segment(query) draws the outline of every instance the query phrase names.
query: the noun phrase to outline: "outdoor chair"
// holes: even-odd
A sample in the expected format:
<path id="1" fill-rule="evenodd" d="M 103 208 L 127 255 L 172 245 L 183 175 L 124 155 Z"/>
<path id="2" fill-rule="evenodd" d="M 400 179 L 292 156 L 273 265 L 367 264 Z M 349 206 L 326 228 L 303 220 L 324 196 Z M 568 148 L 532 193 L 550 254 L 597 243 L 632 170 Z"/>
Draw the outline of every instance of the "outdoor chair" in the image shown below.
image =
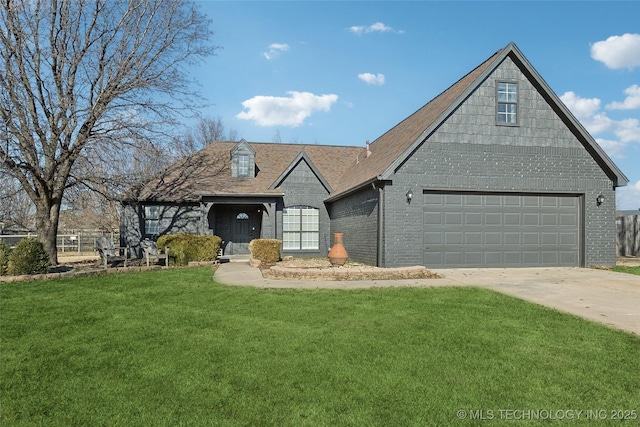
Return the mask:
<path id="1" fill-rule="evenodd" d="M 122 261 L 125 267 L 127 267 L 127 263 L 129 252 L 129 247 L 115 247 L 112 240 L 106 237 L 102 237 L 96 240 L 96 248 L 106 269 L 109 264 L 113 265 Z"/>
<path id="2" fill-rule="evenodd" d="M 160 253 L 157 246 L 156 242 L 149 239 L 145 239 L 140 242 L 140 247 L 142 251 L 143 256 L 146 260 L 147 268 L 150 264 L 150 259 L 159 262 L 164 260 L 165 267 L 168 267 L 169 257 L 169 247 L 165 247 L 165 253 Z"/>

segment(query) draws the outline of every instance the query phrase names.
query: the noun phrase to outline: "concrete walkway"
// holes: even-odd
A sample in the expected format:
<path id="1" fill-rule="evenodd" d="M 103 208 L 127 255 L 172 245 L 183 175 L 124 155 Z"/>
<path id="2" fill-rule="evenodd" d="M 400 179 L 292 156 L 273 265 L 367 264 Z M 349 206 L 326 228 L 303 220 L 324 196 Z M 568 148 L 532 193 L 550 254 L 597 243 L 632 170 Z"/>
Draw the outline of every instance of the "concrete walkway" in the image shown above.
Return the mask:
<path id="1" fill-rule="evenodd" d="M 432 270 L 445 277 L 437 279 L 380 280 L 356 281 L 320 281 L 265 279 L 259 269 L 251 267 L 247 262 L 229 262 L 221 265 L 215 273 L 216 281 L 229 285 L 251 286 L 265 288 L 328 289 L 354 289 L 388 287 L 476 286 L 490 289 L 522 299 L 549 307 L 629 332 L 640 335 L 640 276 L 603 270 L 580 268 L 525 268 L 511 269 L 489 268 L 450 269 Z"/>

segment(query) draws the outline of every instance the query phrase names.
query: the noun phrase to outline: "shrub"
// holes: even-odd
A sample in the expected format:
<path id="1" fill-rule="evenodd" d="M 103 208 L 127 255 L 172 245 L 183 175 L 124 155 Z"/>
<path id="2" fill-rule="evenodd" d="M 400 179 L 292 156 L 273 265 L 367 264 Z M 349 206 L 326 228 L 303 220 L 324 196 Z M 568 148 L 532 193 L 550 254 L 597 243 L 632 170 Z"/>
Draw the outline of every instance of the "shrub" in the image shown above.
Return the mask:
<path id="1" fill-rule="evenodd" d="M 36 239 L 32 238 L 25 238 L 19 242 L 9 256 L 9 261 L 8 274 L 12 275 L 35 274 L 43 274 L 48 273 L 50 265 L 50 261 L 42 243 Z"/>
<path id="2" fill-rule="evenodd" d="M 164 252 L 164 247 L 169 247 L 169 257 L 172 262 L 178 265 L 186 265 L 192 261 L 212 261 L 216 259 L 222 240 L 220 237 L 216 236 L 181 234 L 171 234 L 158 237 L 157 245 L 160 251 Z"/>
<path id="3" fill-rule="evenodd" d="M 275 264 L 280 258 L 281 241 L 276 239 L 254 239 L 249 244 L 249 248 L 251 253 L 251 257 L 266 264 Z"/>
<path id="4" fill-rule="evenodd" d="M 7 272 L 9 260 L 9 256 L 11 251 L 11 249 L 9 245 L 3 242 L 0 242 L 0 276 L 5 275 Z"/>

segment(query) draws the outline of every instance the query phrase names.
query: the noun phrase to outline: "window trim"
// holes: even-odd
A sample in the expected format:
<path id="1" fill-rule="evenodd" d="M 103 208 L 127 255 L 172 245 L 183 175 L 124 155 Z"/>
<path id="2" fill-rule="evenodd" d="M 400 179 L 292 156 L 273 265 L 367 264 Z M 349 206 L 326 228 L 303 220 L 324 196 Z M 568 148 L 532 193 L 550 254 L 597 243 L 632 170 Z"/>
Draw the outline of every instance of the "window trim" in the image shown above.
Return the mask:
<path id="1" fill-rule="evenodd" d="M 144 231 L 146 236 L 152 236 L 159 235 L 160 216 L 160 212 L 161 206 L 155 205 L 144 205 Z"/>
<path id="2" fill-rule="evenodd" d="M 282 243 L 282 251 L 318 251 L 320 248 L 320 209 L 311 206 L 301 205 L 294 205 L 283 208 Z M 316 219 L 313 229 L 308 229 L 309 223 L 304 223 L 305 214 L 306 210 L 308 218 L 308 212 L 313 212 Z M 292 222 L 286 223 L 287 214 L 287 210 L 298 210 L 296 222 Z M 290 242 L 297 244 L 297 248 L 285 247 L 285 244 Z M 287 226 L 295 223 L 297 227 L 293 230 L 286 230 Z M 314 243 L 313 247 L 308 246 L 309 242 Z M 286 239 L 287 236 L 295 238 L 291 240 Z"/>
<path id="3" fill-rule="evenodd" d="M 517 81 L 510 81 L 496 81 L 495 92 L 496 100 L 495 115 L 496 125 L 503 126 L 519 126 L 520 121 L 519 112 L 519 85 Z M 515 101 L 506 100 L 502 101 L 500 99 L 500 86 L 502 84 L 515 86 Z M 515 112 L 500 112 L 500 105 L 511 105 L 515 106 Z M 501 114 L 507 116 L 511 114 L 515 115 L 515 122 L 503 121 L 500 120 Z M 508 86 L 505 93 L 510 94 Z"/>
<path id="4" fill-rule="evenodd" d="M 249 154 L 243 153 L 239 153 L 237 156 L 237 171 L 238 177 L 248 177 L 250 174 L 249 170 L 250 168 L 250 161 Z"/>

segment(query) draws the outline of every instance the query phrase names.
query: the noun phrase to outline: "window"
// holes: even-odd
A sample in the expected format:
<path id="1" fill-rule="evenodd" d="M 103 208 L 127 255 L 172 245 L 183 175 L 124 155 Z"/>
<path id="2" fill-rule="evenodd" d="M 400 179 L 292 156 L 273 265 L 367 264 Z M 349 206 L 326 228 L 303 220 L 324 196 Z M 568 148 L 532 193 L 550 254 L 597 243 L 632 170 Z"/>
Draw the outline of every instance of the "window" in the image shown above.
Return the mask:
<path id="1" fill-rule="evenodd" d="M 304 206 L 292 206 L 294 207 L 285 208 L 283 212 L 283 250 L 315 250 L 319 249 L 319 210 L 315 208 Z"/>
<path id="2" fill-rule="evenodd" d="M 518 87 L 516 83 L 497 82 L 497 120 L 498 124 L 516 125 L 518 123 L 517 116 L 518 94 Z"/>
<path id="3" fill-rule="evenodd" d="M 145 206 L 145 235 L 159 235 L 159 230 L 160 207 L 158 206 Z"/>
<path id="4" fill-rule="evenodd" d="M 244 177 L 249 176 L 249 155 L 245 154 L 242 154 L 238 155 L 238 176 L 242 176 Z"/>

